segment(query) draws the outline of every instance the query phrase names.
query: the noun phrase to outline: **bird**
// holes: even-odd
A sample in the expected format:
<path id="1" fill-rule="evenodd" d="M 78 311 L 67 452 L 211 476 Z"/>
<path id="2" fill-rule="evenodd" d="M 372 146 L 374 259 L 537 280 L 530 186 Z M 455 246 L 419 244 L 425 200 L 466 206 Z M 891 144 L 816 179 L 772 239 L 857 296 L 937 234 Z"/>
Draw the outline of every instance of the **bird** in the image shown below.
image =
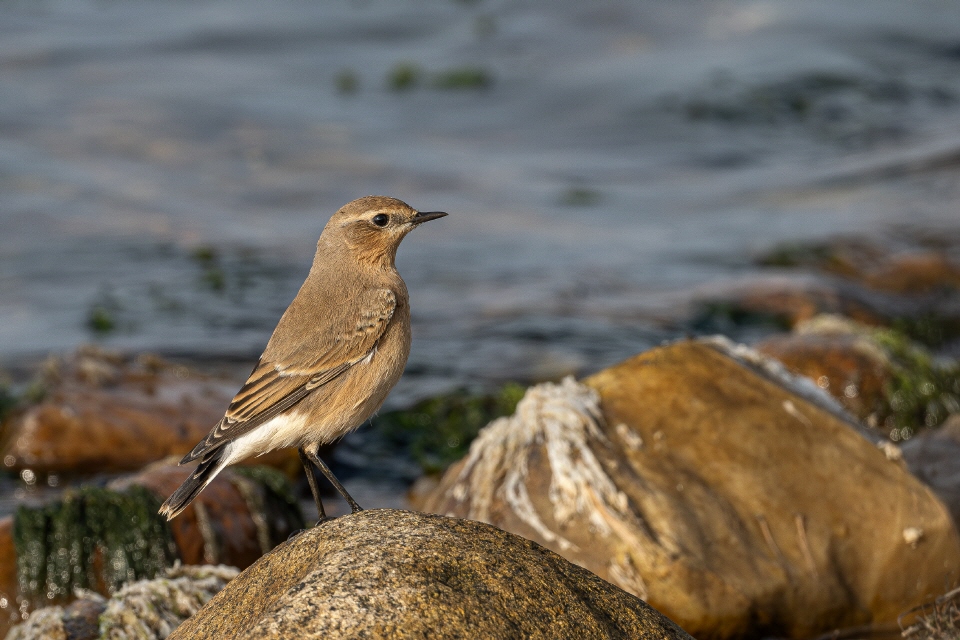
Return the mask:
<path id="1" fill-rule="evenodd" d="M 321 523 L 327 519 L 312 466 L 320 470 L 356 513 L 362 509 L 317 454 L 321 445 L 332 442 L 360 426 L 377 411 L 401 376 L 410 351 L 411 337 L 408 289 L 395 267 L 395 255 L 402 239 L 420 224 L 448 215 L 442 211 L 420 212 L 398 199 L 384 196 L 364 196 L 345 205 L 332 216 L 321 233 L 309 275 L 279 321 L 256 365 L 225 411 L 224 416 L 179 464 L 200 461 L 196 468 L 158 511 L 169 520 L 181 513 L 225 466 L 280 448 L 297 447 Z"/>

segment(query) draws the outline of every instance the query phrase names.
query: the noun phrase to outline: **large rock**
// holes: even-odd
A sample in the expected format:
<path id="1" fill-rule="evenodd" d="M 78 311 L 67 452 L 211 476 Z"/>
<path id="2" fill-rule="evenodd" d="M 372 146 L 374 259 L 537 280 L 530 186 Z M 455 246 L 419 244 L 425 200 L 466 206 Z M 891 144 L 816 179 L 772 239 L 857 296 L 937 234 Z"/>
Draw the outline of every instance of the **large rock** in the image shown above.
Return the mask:
<path id="1" fill-rule="evenodd" d="M 779 364 L 723 342 L 685 341 L 645 353 L 587 379 L 586 386 L 572 382 L 534 387 L 519 404 L 515 416 L 491 423 L 479 436 L 466 459 L 449 469 L 425 507 L 431 511 L 486 521 L 539 542 L 644 599 L 700 639 L 769 635 L 804 638 L 835 627 L 894 622 L 899 614 L 960 579 L 960 539 L 943 504 L 927 488 L 858 431 L 832 399 L 805 378 L 791 378 Z"/>
<path id="2" fill-rule="evenodd" d="M 640 600 L 532 542 L 481 523 L 393 510 L 369 510 L 327 522 L 277 548 L 245 571 L 170 636 L 170 640 L 326 638 L 495 638 L 514 637 L 563 639 L 614 638 L 689 639 L 681 629 Z"/>
<path id="3" fill-rule="evenodd" d="M 182 456 L 207 434 L 221 417 L 237 387 L 237 383 L 214 379 L 147 354 L 129 357 L 86 346 L 68 358 L 49 360 L 31 395 L 38 397 L 39 401 L 17 412 L 5 430 L 9 435 L 2 455 L 5 467 L 17 471 L 29 469 L 36 473 L 102 473 L 130 471 L 171 455 Z M 274 464 L 292 473 L 300 469 L 296 453 L 286 451 L 256 460 L 260 464 Z"/>
<path id="4" fill-rule="evenodd" d="M 266 467 L 228 467 L 216 477 L 178 517 L 166 523 L 176 543 L 179 561 L 189 565 L 222 564 L 245 568 L 305 524 L 292 488 L 284 476 Z M 121 491 L 131 486 L 140 486 L 148 489 L 161 501 L 173 493 L 194 470 L 194 466 L 179 466 L 169 460 L 152 464 L 138 473 L 111 481 L 109 488 Z"/>
<path id="5" fill-rule="evenodd" d="M 16 552 L 14 544 L 13 527 L 13 519 L 10 515 L 0 519 L 0 634 L 5 634 L 9 626 L 21 620 L 21 615 L 17 605 L 18 583 L 16 561 Z"/>

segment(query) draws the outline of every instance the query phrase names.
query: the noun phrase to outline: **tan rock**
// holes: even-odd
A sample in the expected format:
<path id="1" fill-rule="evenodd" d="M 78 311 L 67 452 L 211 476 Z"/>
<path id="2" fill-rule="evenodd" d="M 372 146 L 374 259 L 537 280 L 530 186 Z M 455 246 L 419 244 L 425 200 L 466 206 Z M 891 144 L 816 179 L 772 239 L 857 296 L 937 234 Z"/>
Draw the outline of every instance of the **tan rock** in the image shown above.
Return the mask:
<path id="1" fill-rule="evenodd" d="M 695 323 L 703 327 L 731 325 L 774 324 L 789 328 L 821 314 L 841 314 L 867 325 L 884 325 L 891 316 L 903 315 L 904 304 L 890 295 L 867 290 L 856 283 L 834 277 L 818 275 L 780 275 L 776 276 L 755 276 L 747 280 L 711 286 L 699 293 Z"/>
<path id="2" fill-rule="evenodd" d="M 171 635 L 169 640 L 327 638 L 532 638 L 569 639 L 614 638 L 690 639 L 680 628 L 638 599 L 534 543 L 481 523 L 393 510 L 370 510 L 329 521 L 280 546 L 245 571 Z"/>
<path id="3" fill-rule="evenodd" d="M 943 253 L 931 251 L 899 254 L 892 256 L 862 274 L 865 284 L 876 289 L 906 295 L 926 294 L 940 290 L 960 290 L 960 264 L 953 262 Z"/>
<path id="4" fill-rule="evenodd" d="M 700 639 L 768 635 L 804 638 L 835 627 L 894 622 L 899 614 L 960 579 L 960 540 L 947 512 L 931 491 L 856 431 L 833 400 L 802 379 L 791 380 L 781 366 L 747 350 L 718 343 L 687 341 L 649 351 L 593 376 L 580 386 L 572 381 L 530 389 L 513 417 L 492 422 L 475 441 L 468 456 L 449 470 L 425 506 L 431 511 L 482 520 L 539 542 L 644 599 Z M 908 544 L 904 532 L 912 527 L 923 532 Z"/>
<path id="5" fill-rule="evenodd" d="M 40 384 L 42 400 L 12 418 L 6 428 L 8 435 L 2 456 L 5 466 L 13 470 L 30 469 L 38 473 L 77 473 L 130 471 L 171 455 L 181 456 L 190 450 L 220 419 L 236 388 L 235 384 L 209 378 L 185 367 L 168 363 L 155 356 L 146 355 L 130 358 L 87 346 L 66 359 L 48 361 Z M 268 458 L 258 459 L 257 464 L 273 464 L 291 473 L 300 468 L 296 453 L 284 452 Z"/>

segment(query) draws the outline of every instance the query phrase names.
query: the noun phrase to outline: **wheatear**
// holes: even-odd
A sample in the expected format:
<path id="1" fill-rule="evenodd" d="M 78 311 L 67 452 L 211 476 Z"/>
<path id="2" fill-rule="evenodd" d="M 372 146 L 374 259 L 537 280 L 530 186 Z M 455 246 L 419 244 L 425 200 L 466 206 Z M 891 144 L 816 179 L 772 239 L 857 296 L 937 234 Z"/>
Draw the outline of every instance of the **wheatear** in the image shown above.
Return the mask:
<path id="1" fill-rule="evenodd" d="M 418 212 L 395 198 L 371 196 L 352 201 L 334 214 L 322 232 L 310 272 L 293 301 L 282 316 L 256 366 L 218 424 L 179 464 L 200 460 L 197 469 L 164 503 L 159 512 L 170 520 L 182 511 L 225 466 L 279 448 L 298 447 L 321 522 L 326 518 L 311 463 L 323 473 L 356 512 L 362 510 L 318 456 L 319 445 L 331 442 L 358 427 L 377 411 L 401 375 L 409 353 L 411 337 L 407 288 L 395 267 L 395 254 L 403 237 L 421 223 L 448 215 L 443 212 Z"/>

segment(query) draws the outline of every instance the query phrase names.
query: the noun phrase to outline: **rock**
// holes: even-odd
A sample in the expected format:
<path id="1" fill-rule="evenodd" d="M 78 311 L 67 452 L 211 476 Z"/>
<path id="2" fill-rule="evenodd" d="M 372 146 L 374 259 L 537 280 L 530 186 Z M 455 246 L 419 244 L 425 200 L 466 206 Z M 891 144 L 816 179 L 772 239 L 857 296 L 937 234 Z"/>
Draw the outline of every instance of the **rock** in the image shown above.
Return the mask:
<path id="1" fill-rule="evenodd" d="M 697 638 L 808 637 L 836 627 L 894 622 L 900 614 L 960 578 L 960 540 L 946 509 L 928 489 L 859 432 L 834 401 L 807 379 L 790 377 L 777 362 L 721 341 L 684 341 L 641 354 L 577 384 L 571 378 L 560 385 L 540 385 L 529 390 L 513 417 L 496 421 L 482 431 L 466 458 L 449 469 L 425 507 L 431 511 L 486 521 L 539 542 L 651 603 Z M 903 533 L 912 527 L 923 532 L 909 545 Z"/>
<path id="2" fill-rule="evenodd" d="M 169 522 L 156 513 L 164 497 L 184 479 L 191 468 L 156 464 L 137 475 L 115 480 L 105 488 L 90 486 L 68 491 L 61 500 L 35 508 L 21 506 L 7 529 L 0 523 L 0 578 L 5 576 L 9 617 L 13 619 L 39 605 L 67 603 L 74 599 L 77 588 L 92 590 L 105 595 L 131 580 L 152 578 L 175 561 L 212 564 L 227 563 L 246 567 L 305 524 L 289 484 L 280 472 L 267 468 L 230 468 L 221 473 L 180 517 Z"/>
<path id="3" fill-rule="evenodd" d="M 283 475 L 267 467 L 228 467 L 175 519 L 167 523 L 176 544 L 180 561 L 186 564 L 223 564 L 245 568 L 305 524 L 292 488 Z M 173 460 L 152 464 L 137 474 L 113 481 L 109 487 L 119 491 L 131 486 L 144 486 L 161 500 L 172 494 L 193 470 L 192 466 L 177 466 Z"/>
<path id="4" fill-rule="evenodd" d="M 63 610 L 62 621 L 64 630 L 68 640 L 97 640 L 100 636 L 99 630 L 100 626 L 99 621 L 106 608 L 106 600 L 97 594 L 89 594 L 73 602 Z"/>
<path id="5" fill-rule="evenodd" d="M 791 370 L 814 380 L 866 424 L 878 429 L 895 441 L 908 439 L 921 430 L 938 426 L 953 412 L 960 411 L 960 363 L 935 356 L 927 349 L 896 330 L 868 327 L 839 316 L 821 315 L 798 325 L 792 335 L 771 337 L 759 343 L 758 350 L 780 360 Z"/>
<path id="6" fill-rule="evenodd" d="M 792 372 L 810 378 L 835 398 L 852 414 L 860 420 L 879 425 L 889 413 L 889 401 L 886 391 L 893 377 L 891 360 L 886 352 L 869 337 L 867 328 L 862 326 L 833 330 L 815 328 L 819 319 L 832 318 L 832 316 L 818 316 L 810 322 L 800 324 L 795 333 L 778 335 L 767 338 L 756 345 L 757 350 L 780 361 Z"/>
<path id="7" fill-rule="evenodd" d="M 697 294 L 691 324 L 700 331 L 728 334 L 753 326 L 787 330 L 820 314 L 839 314 L 868 325 L 883 325 L 888 323 L 890 318 L 908 314 L 911 310 L 909 305 L 893 296 L 867 291 L 853 283 L 834 277 L 812 276 L 783 276 L 754 277 L 749 280 L 711 287 Z"/>
<path id="8" fill-rule="evenodd" d="M 866 270 L 862 277 L 866 285 L 876 289 L 906 295 L 928 294 L 943 291 L 960 291 L 960 265 L 952 261 L 943 253 L 928 251 L 896 254 L 888 257 L 878 264 Z"/>
<path id="9" fill-rule="evenodd" d="M 778 247 L 756 261 L 762 266 L 784 268 L 800 268 L 813 273 L 806 279 L 821 283 L 820 288 L 834 291 L 835 295 L 806 296 L 823 313 L 841 313 L 866 324 L 891 326 L 929 346 L 938 347 L 960 338 L 960 264 L 957 260 L 960 236 L 940 233 L 936 237 L 920 238 L 902 234 L 884 241 L 849 238 L 839 238 L 825 243 L 797 244 Z M 740 295 L 727 299 L 727 305 L 733 309 L 778 306 L 783 309 L 784 292 L 777 292 L 775 287 L 758 295 Z M 794 321 L 806 318 L 794 316 Z"/>
<path id="10" fill-rule="evenodd" d="M 20 621 L 21 617 L 17 605 L 18 583 L 17 575 L 16 556 L 13 533 L 13 516 L 0 517 L 0 635 L 4 634 L 10 625 Z"/>
<path id="11" fill-rule="evenodd" d="M 136 470 L 151 462 L 173 455 L 182 456 L 204 437 L 221 416 L 237 388 L 235 384 L 217 380 L 146 354 L 131 359 L 92 347 L 79 349 L 72 358 L 49 360 L 31 395 L 42 397 L 40 401 L 14 414 L 7 427 L 9 441 L 3 454 L 4 465 L 13 470 L 31 469 L 34 473 L 104 473 Z M 292 472 L 299 469 L 296 453 L 284 452 L 256 462 L 278 465 Z"/>
<path id="12" fill-rule="evenodd" d="M 919 479 L 931 487 L 948 508 L 958 528 L 960 528 L 960 413 L 954 415 L 936 430 L 926 430 L 900 445 L 899 450 L 910 471 Z"/>
<path id="13" fill-rule="evenodd" d="M 178 566 L 166 571 L 162 577 L 127 584 L 107 600 L 96 594 L 87 594 L 64 609 L 58 606 L 48 607 L 33 612 L 27 620 L 10 631 L 5 640 L 98 640 L 105 637 L 114 640 L 161 640 L 197 611 L 238 574 L 237 568 L 223 566 Z"/>
<path id="14" fill-rule="evenodd" d="M 915 239 L 899 238 L 899 243 L 907 242 L 907 247 L 893 248 L 891 244 L 854 238 L 839 238 L 824 243 L 782 245 L 755 260 L 760 265 L 770 267 L 802 267 L 836 275 L 864 284 L 873 289 L 911 296 L 939 291 L 960 291 L 960 264 L 950 258 L 950 244 L 956 245 L 956 237 L 952 239 L 941 236 L 933 243 L 942 246 L 931 248 L 929 239 L 916 244 Z"/>
<path id="15" fill-rule="evenodd" d="M 690 638 L 681 629 L 638 599 L 532 542 L 481 523 L 395 510 L 368 510 L 321 524 L 280 546 L 249 568 L 171 635 L 170 640 L 324 638 L 486 638 L 509 637 L 542 638 Z"/>

